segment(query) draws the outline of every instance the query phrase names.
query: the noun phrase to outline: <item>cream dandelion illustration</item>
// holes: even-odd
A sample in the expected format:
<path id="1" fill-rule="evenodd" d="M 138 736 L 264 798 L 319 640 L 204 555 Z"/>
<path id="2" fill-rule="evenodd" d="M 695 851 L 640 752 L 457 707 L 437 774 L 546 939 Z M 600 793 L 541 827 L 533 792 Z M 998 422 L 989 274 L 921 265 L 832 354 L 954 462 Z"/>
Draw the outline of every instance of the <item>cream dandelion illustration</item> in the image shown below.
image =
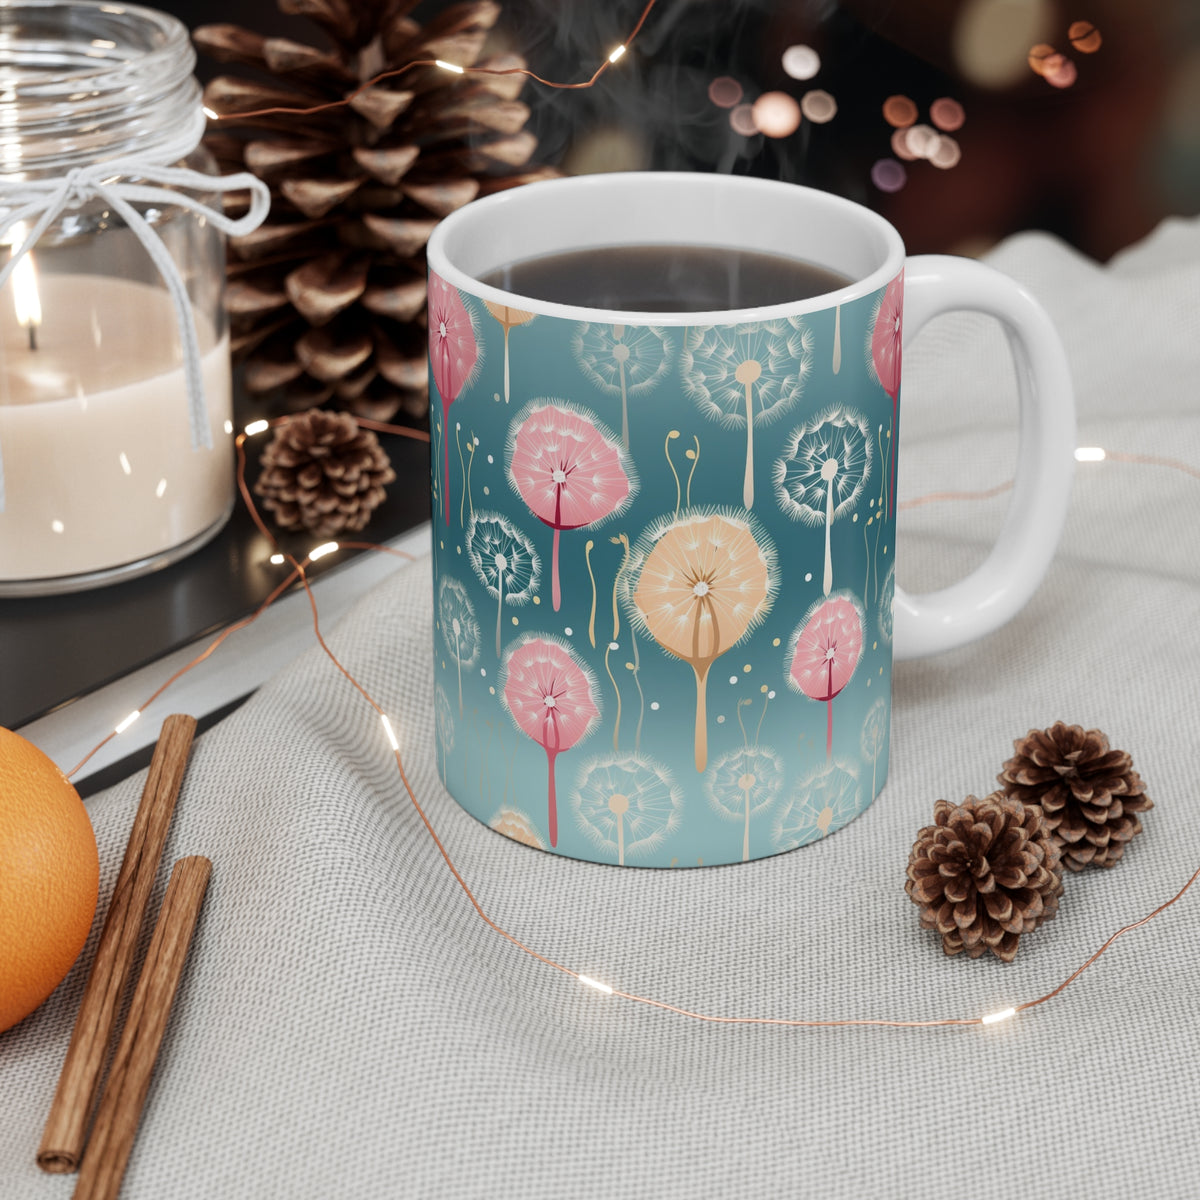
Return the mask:
<path id="1" fill-rule="evenodd" d="M 442 414 L 443 466 L 443 486 L 445 521 L 448 527 L 450 518 L 449 443 L 449 413 L 453 403 L 474 378 L 480 364 L 480 355 L 474 314 L 464 303 L 457 290 L 437 275 L 430 274 L 428 288 L 428 335 L 430 368 L 441 403 Z"/>
<path id="2" fill-rule="evenodd" d="M 696 680 L 695 765 L 702 772 L 707 764 L 706 688 L 712 663 L 742 640 L 768 614 L 777 585 L 776 558 L 772 543 L 747 518 L 720 511 L 692 509 L 654 523 L 636 543 L 625 579 L 631 616 L 636 626 L 655 640 L 665 652 L 691 665 Z"/>
<path id="3" fill-rule="evenodd" d="M 614 436 L 582 410 L 560 399 L 531 401 L 516 417 L 510 430 L 506 455 L 509 483 L 537 518 L 553 530 L 551 573 L 553 610 L 560 610 L 559 538 L 562 531 L 590 527 L 625 510 L 636 491 L 636 477 L 624 450 Z"/>
<path id="4" fill-rule="evenodd" d="M 649 393 L 669 372 L 672 362 L 670 337 L 664 329 L 651 326 L 610 325 L 584 322 L 577 326 L 571 344 L 574 355 L 584 375 L 601 390 L 621 397 L 622 443 L 627 450 L 629 443 L 628 398 Z"/>
<path id="5" fill-rule="evenodd" d="M 841 764 L 828 762 L 798 783 L 791 797 L 778 811 L 773 831 L 773 840 L 777 850 L 786 851 L 816 841 L 850 821 L 859 811 L 859 784 L 854 772 Z"/>
<path id="6" fill-rule="evenodd" d="M 505 404 L 510 402 L 510 373 L 509 336 L 512 329 L 527 324 L 536 318 L 534 313 L 500 303 L 484 300 L 487 311 L 502 325 L 504 341 L 504 394 Z"/>
<path id="7" fill-rule="evenodd" d="M 498 513 L 481 510 L 471 516 L 466 533 L 467 554 L 473 570 L 490 596 L 497 600 L 496 655 L 500 656 L 503 610 L 505 602 L 515 605 L 524 605 L 535 594 L 541 577 L 540 560 L 530 540 L 506 517 Z"/>
<path id="8" fill-rule="evenodd" d="M 833 718 L 832 703 L 850 681 L 861 658 L 863 638 L 863 614 L 857 599 L 847 592 L 837 593 L 815 604 L 795 630 L 789 642 L 787 680 L 790 687 L 811 699 L 825 703 L 827 707 L 827 758 L 832 752 Z"/>
<path id="9" fill-rule="evenodd" d="M 472 667 L 479 653 L 481 641 L 480 629 L 471 601 L 463 584 L 451 576 L 443 576 L 439 583 L 437 605 L 438 623 L 446 646 L 457 667 L 459 716 L 463 716 L 462 667 Z"/>
<path id="10" fill-rule="evenodd" d="M 536 849 L 545 850 L 545 844 L 535 829 L 531 820 L 525 813 L 508 806 L 501 806 L 489 821 L 489 828 L 511 839 Z"/>
<path id="11" fill-rule="evenodd" d="M 889 714 L 887 702 L 881 697 L 869 709 L 866 716 L 861 737 L 861 746 L 864 757 L 872 761 L 871 799 L 875 796 L 877 788 L 877 772 L 878 760 L 889 737 Z"/>
<path id="12" fill-rule="evenodd" d="M 751 818 L 765 812 L 776 800 L 782 788 L 784 775 L 783 761 L 772 749 L 755 746 L 743 746 L 725 754 L 716 760 L 705 774 L 704 787 L 713 808 L 722 817 L 743 823 L 742 861 L 749 861 Z"/>
<path id="13" fill-rule="evenodd" d="M 728 326 L 690 327 L 685 334 L 681 363 L 685 391 L 707 415 L 729 428 L 746 429 L 746 453 L 743 492 L 744 507 L 751 508 L 754 502 L 754 430 L 779 418 L 798 401 L 812 367 L 814 340 L 810 328 L 798 317 Z"/>
<path id="14" fill-rule="evenodd" d="M 893 562 L 885 576 L 879 592 L 879 601 L 877 619 L 880 634 L 884 641 L 890 644 L 893 638 L 894 622 L 895 587 L 895 566 Z"/>
<path id="15" fill-rule="evenodd" d="M 555 771 L 556 759 L 591 733 L 600 716 L 595 681 L 590 671 L 565 642 L 555 638 L 527 635 L 508 650 L 501 668 L 501 693 L 504 704 L 517 727 L 545 751 L 548 763 L 548 785 L 547 798 L 549 839 L 552 847 L 556 846 L 558 834 Z"/>
<path id="16" fill-rule="evenodd" d="M 581 829 L 597 848 L 615 854 L 618 865 L 625 865 L 626 857 L 650 853 L 659 848 L 681 822 L 682 794 L 666 768 L 643 756 L 626 754 L 601 757 L 587 763 L 571 796 L 571 803 Z"/>
<path id="17" fill-rule="evenodd" d="M 835 519 L 854 508 L 870 476 L 873 452 L 866 418 L 854 410 L 840 407 L 827 410 L 792 432 L 785 441 L 783 455 L 776 461 L 773 477 L 778 500 L 783 511 L 789 516 L 810 525 L 825 525 L 825 551 L 823 589 L 827 596 L 832 586 L 831 528 Z"/>

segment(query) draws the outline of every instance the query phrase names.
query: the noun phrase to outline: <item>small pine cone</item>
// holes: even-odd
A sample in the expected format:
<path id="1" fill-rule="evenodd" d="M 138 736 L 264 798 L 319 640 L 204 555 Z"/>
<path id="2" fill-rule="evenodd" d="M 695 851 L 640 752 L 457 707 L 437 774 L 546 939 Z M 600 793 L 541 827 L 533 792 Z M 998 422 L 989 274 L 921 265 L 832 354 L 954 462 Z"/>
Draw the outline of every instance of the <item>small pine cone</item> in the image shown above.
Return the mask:
<path id="1" fill-rule="evenodd" d="M 352 415 L 313 410 L 294 416 L 277 426 L 272 441 L 262 452 L 260 477 L 253 488 L 282 530 L 303 529 L 320 537 L 364 529 L 373 511 L 385 498 L 385 486 L 396 478 L 389 460 L 373 431 L 361 429 Z"/>
<path id="2" fill-rule="evenodd" d="M 998 779 L 1005 794 L 1027 804 L 1038 804 L 1043 810 L 1045 823 L 1062 851 L 1065 866 L 1076 872 L 1089 865 L 1112 868 L 1122 857 L 1127 843 L 1143 828 L 1136 814 L 1154 807 L 1127 753 L 1111 749 L 1105 733 L 1059 722 L 1047 730 L 1031 730 L 1025 738 L 1014 741 L 1015 755 L 1006 762 Z"/>
<path id="3" fill-rule="evenodd" d="M 1017 954 L 1019 938 L 1056 916 L 1062 885 L 1060 854 L 1037 806 L 1026 806 L 997 792 L 981 800 L 969 795 L 959 806 L 940 799 L 935 805 L 934 824 L 921 830 L 913 846 L 907 869 L 906 892 L 921 909 L 921 926 L 939 932 L 945 954 L 952 957 L 963 951 L 972 959 L 988 951 L 1007 963 Z"/>

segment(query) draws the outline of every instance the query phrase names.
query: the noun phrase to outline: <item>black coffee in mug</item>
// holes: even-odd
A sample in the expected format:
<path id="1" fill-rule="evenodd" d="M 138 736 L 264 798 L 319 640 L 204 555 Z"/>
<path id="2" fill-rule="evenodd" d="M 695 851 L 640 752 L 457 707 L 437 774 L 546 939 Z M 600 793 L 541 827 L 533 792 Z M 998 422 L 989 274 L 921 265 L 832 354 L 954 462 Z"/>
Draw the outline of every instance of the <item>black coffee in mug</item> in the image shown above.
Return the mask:
<path id="1" fill-rule="evenodd" d="M 685 245 L 637 245 L 594 248 L 523 259 L 478 276 L 482 283 L 537 300 L 598 309 L 643 312 L 701 312 L 751 308 L 799 301 L 838 290 L 851 282 L 847 277 L 799 259 L 724 247 Z"/>

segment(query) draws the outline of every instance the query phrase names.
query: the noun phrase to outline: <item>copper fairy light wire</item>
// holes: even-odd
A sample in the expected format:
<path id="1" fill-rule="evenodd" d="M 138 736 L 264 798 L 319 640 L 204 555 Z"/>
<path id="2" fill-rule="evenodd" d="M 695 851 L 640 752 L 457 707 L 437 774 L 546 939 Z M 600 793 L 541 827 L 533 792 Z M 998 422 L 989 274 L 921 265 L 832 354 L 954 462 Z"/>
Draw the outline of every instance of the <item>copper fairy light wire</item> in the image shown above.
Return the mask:
<path id="1" fill-rule="evenodd" d="M 243 120 L 276 114 L 309 115 L 347 106 L 359 95 L 383 81 L 395 78 L 415 68 L 431 67 L 462 75 L 522 75 L 546 87 L 557 90 L 581 90 L 591 88 L 608 69 L 622 58 L 641 30 L 650 13 L 657 4 L 657 0 L 648 0 L 636 24 L 626 38 L 611 51 L 587 80 L 571 83 L 549 80 L 526 68 L 494 68 L 463 66 L 440 59 L 425 59 L 413 60 L 399 67 L 382 72 L 364 82 L 340 99 L 306 107 L 274 106 L 252 110 L 218 113 L 206 107 L 204 111 L 213 120 Z"/>
<path id="2" fill-rule="evenodd" d="M 1114 931 L 1100 947 L 1054 988 L 1035 998 L 979 1017 L 950 1017 L 921 1020 L 898 1020 L 883 1018 L 814 1019 L 726 1015 L 698 1011 L 616 987 L 579 972 L 523 943 L 485 911 L 439 836 L 408 778 L 399 743 L 387 713 L 329 648 L 320 629 L 319 612 L 304 563 L 287 554 L 294 569 L 253 614 L 223 632 L 202 654 L 171 676 L 142 707 L 146 707 L 182 675 L 214 652 L 229 634 L 252 623 L 297 578 L 304 589 L 309 602 L 316 640 L 337 671 L 355 688 L 381 720 L 405 792 L 445 864 L 479 919 L 522 953 L 601 993 L 690 1019 L 713 1024 L 819 1028 L 862 1026 L 898 1028 L 935 1028 L 955 1026 L 985 1026 L 1001 1022 L 1054 999 L 1090 968 L 1121 936 L 1143 926 L 1177 903 L 1200 878 L 1200 866 L 1175 894 L 1145 916 Z M 1113 460 L 1166 467 L 1200 479 L 1200 470 L 1174 459 L 1105 451 L 1097 447 L 1076 451 L 1079 461 Z M 245 439 L 254 435 L 245 431 L 236 438 L 238 486 L 253 522 L 275 544 L 275 539 L 257 511 L 245 479 Z M 978 493 L 935 493 L 909 502 L 908 506 L 945 499 L 981 499 L 1001 493 L 1010 483 Z M 427 434 L 382 423 L 362 421 L 378 431 L 429 439 Z M 338 543 L 338 547 L 382 551 L 413 557 L 373 542 Z M 255 433 L 290 419 L 285 417 L 256 424 Z M 105 738 L 70 774 L 74 773 L 116 733 Z"/>

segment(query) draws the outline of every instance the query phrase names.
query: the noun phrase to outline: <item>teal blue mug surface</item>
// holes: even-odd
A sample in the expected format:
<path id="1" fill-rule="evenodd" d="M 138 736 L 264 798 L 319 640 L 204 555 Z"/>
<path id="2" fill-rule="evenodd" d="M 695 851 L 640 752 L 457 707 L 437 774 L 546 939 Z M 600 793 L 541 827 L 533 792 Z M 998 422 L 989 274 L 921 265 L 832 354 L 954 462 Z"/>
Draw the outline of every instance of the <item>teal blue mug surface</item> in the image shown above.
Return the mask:
<path id="1" fill-rule="evenodd" d="M 842 828 L 873 801 L 888 777 L 892 659 L 956 647 L 1001 625 L 1027 601 L 1051 559 L 1067 508 L 1074 443 L 1071 390 L 1062 350 L 1045 314 L 1016 283 L 974 262 L 938 257 L 906 259 L 899 235 L 876 214 L 839 198 L 786 184 L 724 176 L 642 173 L 590 176 L 529 185 L 469 204 L 440 223 L 429 244 L 429 337 L 432 440 L 435 690 L 438 765 L 446 788 L 465 809 L 503 835 L 565 856 L 621 865 L 688 866 L 746 861 L 802 846 Z M 953 307 L 988 311 L 1005 322 L 1019 367 L 1021 446 L 1014 497 L 996 550 L 970 578 L 931 596 L 908 595 L 894 586 L 896 483 L 903 340 L 930 316 Z M 806 260 L 852 281 L 827 295 L 754 310 L 671 314 L 591 309 L 583 284 L 576 305 L 542 302 L 477 282 L 512 262 L 585 248 L 666 244 L 731 247 Z"/>

